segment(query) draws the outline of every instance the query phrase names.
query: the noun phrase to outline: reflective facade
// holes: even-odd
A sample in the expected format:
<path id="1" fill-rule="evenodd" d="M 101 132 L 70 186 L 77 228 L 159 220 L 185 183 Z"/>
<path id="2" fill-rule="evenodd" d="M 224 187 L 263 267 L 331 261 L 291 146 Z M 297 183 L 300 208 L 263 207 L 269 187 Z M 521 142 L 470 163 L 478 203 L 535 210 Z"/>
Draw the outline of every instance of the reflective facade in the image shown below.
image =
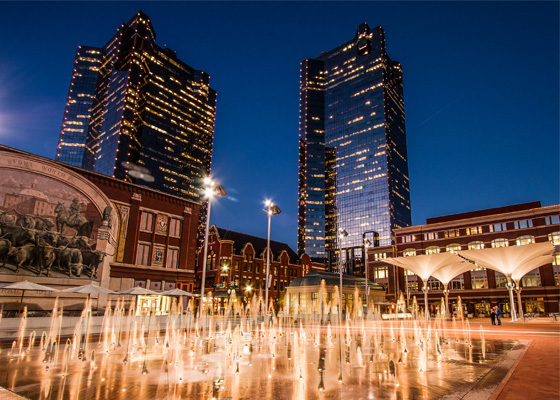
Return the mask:
<path id="1" fill-rule="evenodd" d="M 99 48 L 84 46 L 79 46 L 76 54 L 72 76 L 66 104 L 56 156 L 56 160 L 75 166 L 81 167 L 83 159 L 87 133 L 90 120 L 92 107 L 99 70 L 103 59 L 102 50 Z"/>
<path id="2" fill-rule="evenodd" d="M 210 173 L 216 99 L 216 93 L 209 85 L 209 76 L 205 72 L 194 69 L 181 61 L 171 49 L 159 47 L 156 43 L 156 34 L 148 16 L 139 12 L 127 23 L 120 26 L 116 33 L 101 50 L 102 60 L 98 73 L 91 109 L 91 117 L 81 166 L 90 170 L 146 186 L 195 201 L 202 200 L 202 178 Z M 137 168 L 141 168 L 142 173 L 139 178 Z"/>
<path id="3" fill-rule="evenodd" d="M 353 39 L 315 58 L 302 61 L 300 87 L 300 146 L 298 252 L 308 254 L 315 260 L 327 259 L 339 246 L 336 232 L 339 227 L 349 232 L 342 244 L 343 248 L 358 248 L 352 254 L 360 258 L 364 232 L 379 232 L 380 245 L 390 245 L 392 229 L 411 225 L 411 220 L 403 93 L 402 70 L 399 63 L 390 59 L 386 52 L 384 32 L 381 26 L 372 29 L 365 22 L 359 26 Z"/>

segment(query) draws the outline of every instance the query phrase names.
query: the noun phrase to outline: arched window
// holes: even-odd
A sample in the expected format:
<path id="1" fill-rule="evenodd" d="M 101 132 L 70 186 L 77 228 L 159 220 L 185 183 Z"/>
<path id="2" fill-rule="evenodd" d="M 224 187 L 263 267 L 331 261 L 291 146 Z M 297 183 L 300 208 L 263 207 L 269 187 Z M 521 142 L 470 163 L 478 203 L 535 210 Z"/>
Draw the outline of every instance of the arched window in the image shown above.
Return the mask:
<path id="1" fill-rule="evenodd" d="M 560 232 L 554 232 L 547 235 L 550 242 L 552 242 L 553 245 L 560 245 Z"/>
<path id="2" fill-rule="evenodd" d="M 461 250 L 461 245 L 457 243 L 453 243 L 446 246 L 446 251 L 455 254 L 459 251 Z"/>
<path id="3" fill-rule="evenodd" d="M 508 239 L 502 238 L 498 238 L 491 241 L 492 248 L 507 247 L 508 247 L 509 243 L 508 244 Z"/>
<path id="4" fill-rule="evenodd" d="M 214 251 L 212 249 L 209 254 L 207 256 L 207 269 L 210 270 L 215 270 L 216 268 L 216 255 Z"/>
<path id="5" fill-rule="evenodd" d="M 403 251 L 403 257 L 412 256 L 416 256 L 416 250 L 413 248 L 408 248 L 404 250 Z"/>
<path id="6" fill-rule="evenodd" d="M 516 241 L 517 246 L 525 245 L 530 244 L 534 244 L 535 242 L 534 236 L 530 235 L 526 235 L 517 238 Z"/>
<path id="7" fill-rule="evenodd" d="M 425 249 L 425 254 L 436 254 L 440 252 L 440 248 L 437 246 L 430 246 Z"/>
<path id="8" fill-rule="evenodd" d="M 484 243 L 481 241 L 474 241 L 468 243 L 468 249 L 471 250 L 475 250 L 484 249 Z"/>

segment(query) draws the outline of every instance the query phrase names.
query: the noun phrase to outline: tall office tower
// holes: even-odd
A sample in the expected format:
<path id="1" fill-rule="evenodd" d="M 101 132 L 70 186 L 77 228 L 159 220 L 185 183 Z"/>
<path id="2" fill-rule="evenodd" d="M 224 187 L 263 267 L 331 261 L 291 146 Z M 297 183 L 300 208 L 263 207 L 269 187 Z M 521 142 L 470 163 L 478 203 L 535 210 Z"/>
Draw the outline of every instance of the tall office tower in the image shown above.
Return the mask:
<path id="1" fill-rule="evenodd" d="M 304 59 L 301 64 L 300 97 L 300 134 L 298 252 L 309 254 L 313 259 L 333 262 L 333 255 L 342 246 L 348 259 L 362 258 L 363 234 L 372 242 L 378 233 L 380 246 L 391 244 L 392 229 L 411 225 L 411 219 L 403 94 L 402 71 L 400 63 L 391 60 L 386 52 L 384 31 L 381 26 L 371 29 L 364 23 L 359 26 L 354 38 L 330 51 L 322 53 L 314 59 Z M 340 227 L 349 233 L 339 244 L 337 232 Z"/>
<path id="2" fill-rule="evenodd" d="M 155 32 L 148 16 L 139 11 L 129 22 L 120 26 L 116 33 L 101 49 L 102 60 L 97 75 L 84 154 L 81 167 L 117 178 L 133 182 L 195 201 L 202 200 L 202 178 L 210 173 L 216 100 L 216 93 L 209 85 L 209 76 L 205 72 L 194 69 L 177 58 L 173 50 L 157 46 Z M 61 134 L 58 158 L 66 141 Z M 73 123 L 69 116 L 64 122 L 66 126 Z"/>
<path id="3" fill-rule="evenodd" d="M 56 157 L 56 161 L 61 161 L 71 165 L 81 167 L 83 158 L 93 102 L 99 69 L 103 60 L 102 49 L 85 46 L 79 46 L 76 54 L 72 76 L 65 109 Z"/>

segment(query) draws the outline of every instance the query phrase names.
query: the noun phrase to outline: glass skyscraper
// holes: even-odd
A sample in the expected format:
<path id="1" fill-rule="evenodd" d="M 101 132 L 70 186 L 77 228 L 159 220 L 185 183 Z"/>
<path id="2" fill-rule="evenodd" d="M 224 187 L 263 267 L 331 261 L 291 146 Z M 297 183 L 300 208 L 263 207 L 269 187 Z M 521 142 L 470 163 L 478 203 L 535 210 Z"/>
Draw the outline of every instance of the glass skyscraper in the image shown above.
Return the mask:
<path id="1" fill-rule="evenodd" d="M 70 163 L 96 172 L 133 182 L 195 201 L 202 200 L 202 178 L 210 173 L 216 101 L 216 93 L 209 85 L 209 76 L 203 71 L 194 69 L 177 58 L 175 52 L 168 48 L 162 48 L 156 44 L 156 34 L 148 16 L 139 11 L 128 23 L 121 25 L 114 36 L 101 48 L 95 49 L 98 53 L 95 77 L 87 75 L 87 98 L 92 101 L 84 106 L 89 112 L 76 111 L 76 82 L 86 81 L 83 71 L 91 64 L 87 57 L 77 57 L 56 158 L 65 162 L 70 162 L 69 148 L 78 147 L 82 149 L 81 161 L 77 155 Z M 79 145 L 73 145 L 76 135 L 69 135 L 69 129 L 87 126 L 87 134 L 79 137 Z"/>
<path id="2" fill-rule="evenodd" d="M 76 55 L 74 65 L 59 141 L 56 157 L 56 161 L 61 161 L 71 165 L 81 167 L 83 161 L 86 139 L 90 120 L 93 101 L 100 67 L 103 59 L 102 50 L 98 48 L 85 46 L 79 46 Z"/>
<path id="3" fill-rule="evenodd" d="M 386 51 L 384 29 L 380 26 L 372 29 L 365 22 L 359 26 L 354 38 L 330 51 L 322 53 L 314 59 L 304 59 L 301 64 L 300 95 L 300 128 L 298 253 L 307 253 L 315 260 L 333 261 L 333 255 L 339 248 L 337 230 L 341 228 L 349 232 L 341 244 L 348 258 L 361 258 L 364 233 L 371 242 L 378 236 L 380 245 L 391 245 L 392 229 L 411 225 L 411 219 L 404 110 L 402 70 L 400 63 L 391 60 Z"/>

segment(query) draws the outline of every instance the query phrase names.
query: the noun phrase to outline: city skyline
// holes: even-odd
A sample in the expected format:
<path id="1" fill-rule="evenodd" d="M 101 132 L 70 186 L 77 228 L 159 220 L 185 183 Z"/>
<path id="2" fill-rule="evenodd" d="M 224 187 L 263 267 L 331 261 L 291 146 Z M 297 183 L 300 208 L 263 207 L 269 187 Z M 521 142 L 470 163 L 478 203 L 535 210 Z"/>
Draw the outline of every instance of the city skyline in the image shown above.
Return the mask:
<path id="1" fill-rule="evenodd" d="M 140 9 L 148 14 L 158 29 L 158 37 L 186 61 L 208 72 L 218 95 L 212 173 L 229 191 L 229 196 L 215 203 L 211 224 L 262 237 L 266 235 L 266 215 L 261 211 L 264 198 L 272 198 L 284 211 L 273 220 L 272 238 L 297 248 L 297 136 L 299 61 L 336 45 L 353 34 L 361 21 L 385 27 L 390 54 L 405 66 L 405 102 L 413 224 L 422 224 L 426 218 L 537 200 L 546 205 L 558 203 L 558 3 L 413 3 L 376 3 L 324 4 L 319 11 L 312 3 L 172 3 L 161 5 L 145 2 L 140 6 L 123 3 L 5 3 L 0 34 L 13 39 L 5 44 L 0 69 L 5 77 L 0 89 L 0 143 L 54 159 L 76 45 L 97 45 L 105 41 L 109 32 Z M 426 18 L 417 22 L 418 12 L 426 12 Z M 50 40 L 48 47 L 34 41 Z M 212 21 L 212 28 L 199 29 Z"/>

